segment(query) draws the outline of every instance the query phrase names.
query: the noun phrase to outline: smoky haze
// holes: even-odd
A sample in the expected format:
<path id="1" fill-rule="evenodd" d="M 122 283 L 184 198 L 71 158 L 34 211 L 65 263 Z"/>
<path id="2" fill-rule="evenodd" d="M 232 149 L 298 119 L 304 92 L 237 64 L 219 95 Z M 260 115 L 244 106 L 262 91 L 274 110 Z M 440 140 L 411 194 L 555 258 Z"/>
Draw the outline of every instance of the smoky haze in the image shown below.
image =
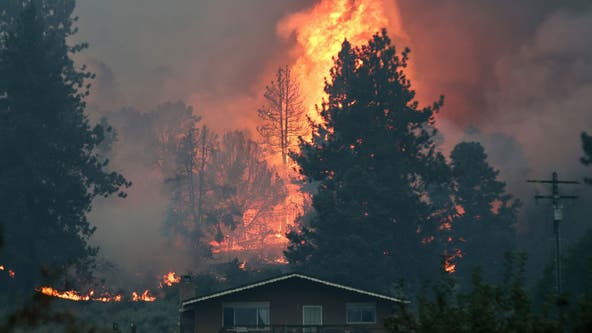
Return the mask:
<path id="1" fill-rule="evenodd" d="M 592 130 L 592 41 L 588 37 L 592 32 L 592 6 L 585 1 L 460 1 L 399 0 L 398 5 L 406 43 L 412 50 L 414 77 L 420 100 L 426 102 L 436 100 L 441 93 L 446 96 L 445 105 L 438 119 L 444 138 L 443 149 L 448 152 L 459 140 L 477 140 L 483 143 L 492 163 L 499 169 L 510 190 L 525 202 L 520 231 L 533 237 L 543 229 L 532 227 L 530 214 L 536 211 L 531 199 L 534 189 L 526 186 L 523 180 L 528 177 L 549 177 L 553 169 L 568 178 L 579 179 L 587 172 L 577 162 L 581 154 L 579 132 Z M 263 88 L 279 65 L 294 62 L 294 39 L 277 36 L 277 24 L 287 15 L 310 8 L 315 1 L 200 1 L 178 0 L 165 3 L 156 0 L 104 1 L 83 0 L 78 2 L 79 38 L 91 43 L 82 60 L 98 74 L 89 103 L 94 120 L 128 106 L 147 113 L 162 102 L 182 100 L 193 106 L 195 113 L 203 117 L 203 122 L 218 131 L 237 129 L 253 130 L 257 119 L 256 110 L 262 101 Z M 133 154 L 141 147 L 132 142 L 120 142 L 112 164 L 135 183 L 124 201 L 98 202 L 92 214 L 92 221 L 99 227 L 94 238 L 109 259 L 133 272 L 149 266 L 157 270 L 194 268 L 195 258 L 180 258 L 167 252 L 171 245 L 164 242 L 161 232 L 168 197 L 161 181 L 150 168 L 140 165 Z M 574 207 L 571 217 L 575 219 L 590 213 L 584 208 Z M 578 226 L 568 227 L 568 233 L 575 234 L 584 227 L 583 222 Z"/>

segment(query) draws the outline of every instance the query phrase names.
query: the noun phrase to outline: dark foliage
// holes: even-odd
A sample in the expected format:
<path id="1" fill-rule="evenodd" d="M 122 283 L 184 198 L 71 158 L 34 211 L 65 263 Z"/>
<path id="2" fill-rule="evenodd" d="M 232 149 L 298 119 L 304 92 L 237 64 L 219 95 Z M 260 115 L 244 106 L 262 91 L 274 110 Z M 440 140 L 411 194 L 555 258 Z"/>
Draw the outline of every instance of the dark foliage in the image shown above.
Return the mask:
<path id="1" fill-rule="evenodd" d="M 536 315 L 532 312 L 529 299 L 523 287 L 522 275 L 523 275 L 524 256 L 507 255 L 506 260 L 506 270 L 503 283 L 499 285 L 491 285 L 484 282 L 478 269 L 473 273 L 471 290 L 467 292 L 457 292 L 455 281 L 451 276 L 445 275 L 433 288 L 431 294 L 420 296 L 417 301 L 415 310 L 405 303 L 401 305 L 395 316 L 386 320 L 385 325 L 391 332 L 412 332 L 416 333 L 427 332 L 478 332 L 482 333 L 507 332 L 557 332 L 558 324 Z"/>
<path id="2" fill-rule="evenodd" d="M 585 131 L 581 134 L 582 146 L 585 155 L 581 159 L 582 164 L 588 166 L 592 164 L 592 136 L 588 135 Z M 586 183 L 592 185 L 592 178 L 588 177 L 584 179 Z"/>
<path id="3" fill-rule="evenodd" d="M 325 87 L 328 97 L 320 113 L 322 123 L 314 126 L 312 142 L 301 142 L 301 154 L 293 156 L 299 166 L 300 172 L 311 182 L 318 182 L 318 189 L 313 198 L 314 215 L 309 225 L 288 234 L 291 242 L 286 254 L 292 264 L 302 269 L 337 280 L 374 289 L 386 289 L 389 283 L 403 276 L 412 281 L 424 279 L 438 271 L 442 251 L 436 231 L 439 225 L 449 217 L 454 207 L 443 193 L 449 190 L 449 169 L 443 156 L 435 151 L 433 117 L 442 104 L 442 99 L 430 107 L 420 108 L 414 100 L 415 94 L 403 70 L 407 65 L 409 49 L 397 54 L 384 30 L 361 48 L 352 48 L 349 42 L 345 41 L 331 71 L 331 79 Z M 438 201 L 438 205 L 430 205 L 431 200 Z"/>
<path id="4" fill-rule="evenodd" d="M 71 55 L 84 49 L 84 45 L 67 45 L 67 39 L 75 33 L 70 16 L 74 6 L 65 6 L 55 11 L 47 11 L 52 7 L 42 1 L 29 2 L 20 2 L 24 10 L 2 37 L 0 53 L 0 180 L 0 223 L 4 225 L 6 244 L 0 255 L 0 261 L 9 265 L 19 274 L 18 285 L 29 291 L 40 283 L 43 277 L 39 270 L 41 266 L 49 279 L 64 275 L 68 268 L 76 269 L 78 276 L 87 276 L 97 249 L 88 245 L 88 240 L 95 230 L 86 217 L 96 196 L 108 196 L 131 184 L 121 175 L 107 169 L 108 161 L 99 157 L 95 150 L 105 137 L 105 127 L 91 125 L 86 115 L 84 99 L 90 86 L 85 82 L 93 76 L 84 70 L 75 68 Z"/>
<path id="5" fill-rule="evenodd" d="M 505 184 L 498 179 L 499 172 L 491 167 L 487 161 L 487 155 L 479 142 L 462 142 L 455 146 L 451 154 L 451 164 L 455 185 L 455 199 L 459 213 L 455 219 L 452 227 L 457 247 L 462 251 L 462 258 L 457 266 L 457 276 L 462 280 L 470 281 L 471 272 L 479 265 L 485 276 L 491 277 L 496 275 L 504 260 L 504 253 L 513 249 L 518 210 L 521 203 L 505 192 Z"/>

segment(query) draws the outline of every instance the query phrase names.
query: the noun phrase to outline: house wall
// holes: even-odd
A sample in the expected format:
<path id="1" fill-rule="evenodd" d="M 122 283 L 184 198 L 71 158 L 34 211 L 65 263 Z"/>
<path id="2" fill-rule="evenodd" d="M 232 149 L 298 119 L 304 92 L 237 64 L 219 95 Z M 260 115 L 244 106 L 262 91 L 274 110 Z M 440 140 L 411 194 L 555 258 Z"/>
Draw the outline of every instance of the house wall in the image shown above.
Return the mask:
<path id="1" fill-rule="evenodd" d="M 365 324 L 360 326 L 373 326 L 372 332 L 379 332 L 383 327 L 383 319 L 391 314 L 394 306 L 393 302 L 333 287 L 302 279 L 295 278 L 227 295 L 210 300 L 201 302 L 192 307 L 195 311 L 195 333 L 218 333 L 222 326 L 222 304 L 228 302 L 270 302 L 270 319 L 271 325 L 302 325 L 302 305 L 323 305 L 323 325 L 346 325 L 346 303 L 352 302 L 356 303 L 375 303 L 377 311 L 377 322 L 373 324 Z"/>

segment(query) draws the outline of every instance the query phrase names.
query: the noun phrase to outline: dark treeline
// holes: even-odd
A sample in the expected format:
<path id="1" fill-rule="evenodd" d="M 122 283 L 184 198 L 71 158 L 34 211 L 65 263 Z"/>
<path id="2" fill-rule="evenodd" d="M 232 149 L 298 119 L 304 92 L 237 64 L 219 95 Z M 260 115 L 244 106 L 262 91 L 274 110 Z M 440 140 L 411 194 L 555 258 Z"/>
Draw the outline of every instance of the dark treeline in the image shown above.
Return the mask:
<path id="1" fill-rule="evenodd" d="M 215 132 L 184 102 L 164 103 L 147 112 L 128 108 L 106 112 L 97 124 L 90 122 L 85 103 L 93 76 L 71 58 L 87 46 L 67 44 L 76 31 L 72 16 L 74 1 L 49 0 L 0 2 L 0 222 L 2 235 L 0 288 L 12 303 L 12 297 L 28 298 L 36 287 L 48 282 L 71 288 L 105 283 L 96 278 L 100 251 L 88 242 L 96 229 L 88 218 L 94 198 L 116 195 L 124 198 L 136 175 L 119 174 L 110 161 L 131 160 L 149 170 L 161 186 L 168 204 L 162 224 L 162 237 L 170 241 L 170 248 L 191 258 L 201 294 L 276 275 L 285 270 L 260 262 L 246 266 L 239 259 L 213 265 L 213 245 L 264 244 L 286 225 L 287 167 L 294 162 L 301 177 L 308 182 L 301 190 L 312 194 L 312 207 L 299 218 L 287 235 L 290 242 L 284 253 L 289 263 L 288 269 L 411 299 L 412 305 L 402 307 L 388 325 L 394 332 L 499 332 L 514 331 L 551 332 L 563 327 L 579 332 L 589 327 L 590 297 L 589 273 L 592 238 L 588 232 L 565 254 L 565 295 L 553 294 L 553 265 L 546 253 L 537 255 L 538 262 L 549 263 L 545 269 L 537 266 L 536 279 L 524 281 L 524 259 L 510 261 L 506 253 L 523 249 L 518 227 L 522 203 L 509 192 L 478 141 L 459 142 L 447 157 L 440 152 L 435 114 L 444 110 L 443 96 L 429 106 L 420 106 L 406 72 L 410 50 L 396 51 L 384 29 L 363 46 L 354 48 L 346 39 L 325 84 L 326 99 L 320 107 L 320 123 L 310 123 L 312 138 L 301 137 L 299 148 L 294 150 L 294 139 L 308 132 L 298 120 L 304 115 L 297 83 L 291 80 L 288 67 L 282 68 L 263 94 L 268 104 L 257 113 L 265 125 L 259 127 L 260 138 L 243 131 Z M 64 321 L 69 331 L 78 331 L 76 318 L 52 313 L 46 299 L 37 296 L 4 327 Z M 584 132 L 582 164 L 591 165 L 592 139 Z M 279 173 L 266 160 L 270 150 L 280 155 L 283 169 Z M 178 301 L 170 290 L 162 300 L 163 309 L 174 309 Z M 424 282 L 437 280 L 433 292 L 425 292 Z M 142 310 L 134 316 L 152 316 L 151 312 Z M 10 269 L 18 276 L 3 274 Z"/>
<path id="2" fill-rule="evenodd" d="M 321 114 L 323 122 L 315 127 L 312 142 L 301 142 L 302 153 L 293 155 L 300 167 L 300 172 L 311 181 L 318 183 L 309 224 L 290 234 L 291 243 L 286 253 L 287 258 L 299 268 L 345 282 L 387 292 L 394 281 L 405 280 L 412 290 L 424 281 L 433 278 L 443 268 L 451 272 L 455 270 L 459 281 L 470 281 L 471 266 L 482 265 L 489 277 L 501 267 L 504 252 L 513 250 L 519 202 L 506 192 L 504 183 L 498 179 L 498 172 L 489 165 L 483 147 L 477 142 L 464 142 L 457 145 L 451 153 L 449 162 L 437 149 L 434 139 L 437 133 L 433 116 L 443 106 L 443 98 L 428 107 L 420 108 L 414 100 L 415 94 L 403 70 L 407 65 L 409 50 L 398 54 L 384 31 L 361 48 L 353 48 L 346 40 L 337 58 L 325 90 L 329 97 L 322 107 Z"/>

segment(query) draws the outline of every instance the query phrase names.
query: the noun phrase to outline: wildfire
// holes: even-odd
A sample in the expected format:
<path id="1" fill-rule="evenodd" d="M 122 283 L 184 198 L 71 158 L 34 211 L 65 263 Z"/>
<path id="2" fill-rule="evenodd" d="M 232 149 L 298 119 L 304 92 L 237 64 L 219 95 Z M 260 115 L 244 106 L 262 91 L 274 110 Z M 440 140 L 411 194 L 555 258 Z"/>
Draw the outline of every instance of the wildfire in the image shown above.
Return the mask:
<path id="1" fill-rule="evenodd" d="M 294 33 L 301 53 L 292 67 L 292 71 L 298 76 L 308 112 L 311 119 L 318 119 L 315 110 L 315 104 L 320 104 L 324 95 L 324 78 L 329 76 L 329 72 L 333 65 L 333 58 L 337 55 L 345 38 L 354 46 L 364 45 L 372 36 L 383 28 L 387 27 L 397 35 L 404 36 L 399 24 L 398 10 L 395 5 L 387 1 L 379 0 L 323 0 L 309 10 L 293 14 L 283 19 L 278 25 L 278 34 L 287 39 Z"/>
<path id="2" fill-rule="evenodd" d="M 61 291 L 49 286 L 43 286 L 36 289 L 35 290 L 40 293 L 49 296 L 74 301 L 92 301 L 109 303 L 107 302 L 120 302 L 125 298 L 120 294 L 111 294 L 108 292 L 104 292 L 96 295 L 94 290 L 91 289 L 88 293 L 81 293 L 75 290 Z M 135 302 L 154 302 L 157 296 L 153 296 L 151 290 L 147 289 L 141 293 L 133 291 L 128 299 Z M 170 287 L 180 282 L 181 278 L 173 270 L 161 276 L 159 287 L 163 289 L 165 285 Z M 4 270 L 4 266 L 0 266 L 0 270 Z"/>
<path id="3" fill-rule="evenodd" d="M 289 264 L 289 262 L 282 256 L 283 257 L 279 257 L 274 260 L 274 263 L 283 264 Z"/>
<path id="4" fill-rule="evenodd" d="M 161 281 L 159 285 L 159 288 L 163 288 L 164 286 L 165 285 L 170 287 L 180 282 L 181 281 L 181 277 L 176 274 L 176 273 L 172 271 L 165 274 L 163 275 Z"/>
<path id="5" fill-rule="evenodd" d="M 156 297 L 150 295 L 150 290 L 145 290 L 142 294 L 138 294 L 136 291 L 132 292 L 132 301 L 135 302 L 143 301 L 146 302 L 154 302 L 156 299 Z"/>
<path id="6" fill-rule="evenodd" d="M 462 258 L 464 256 L 463 255 L 460 249 L 455 249 L 455 252 L 452 254 L 444 254 L 444 267 L 443 267 L 445 271 L 446 272 L 450 274 L 454 273 L 456 270 L 457 265 L 455 261 L 454 260 L 458 258 Z"/>
<path id="7" fill-rule="evenodd" d="M 43 286 L 35 290 L 45 295 L 59 298 L 74 301 L 88 301 L 111 302 L 119 302 L 123 299 L 121 295 L 111 295 L 107 293 L 104 293 L 99 296 L 95 296 L 94 290 L 90 290 L 87 294 L 80 294 L 79 292 L 72 290 L 61 292 L 56 289 L 52 287 L 47 286 Z"/>
<path id="8" fill-rule="evenodd" d="M 123 300 L 123 296 L 119 294 L 113 295 L 107 293 L 103 293 L 97 296 L 93 290 L 90 290 L 87 294 L 82 294 L 75 290 L 61 291 L 49 286 L 45 286 L 35 289 L 42 294 L 53 297 L 74 301 L 92 301 L 109 303 L 107 302 L 120 302 Z M 141 295 L 134 291 L 131 294 L 131 301 L 136 302 L 154 302 L 157 298 L 151 295 L 150 290 L 145 290 Z"/>

